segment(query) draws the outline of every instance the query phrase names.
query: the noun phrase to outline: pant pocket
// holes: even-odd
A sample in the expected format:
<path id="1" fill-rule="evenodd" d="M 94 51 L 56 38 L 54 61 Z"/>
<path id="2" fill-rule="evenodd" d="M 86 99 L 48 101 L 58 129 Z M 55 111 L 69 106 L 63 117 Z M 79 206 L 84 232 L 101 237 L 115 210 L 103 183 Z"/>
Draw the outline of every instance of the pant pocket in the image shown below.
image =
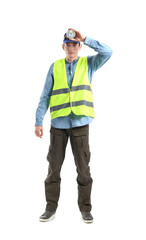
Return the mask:
<path id="1" fill-rule="evenodd" d="M 74 140 L 75 145 L 76 145 L 81 148 L 84 146 L 87 146 L 88 142 L 88 138 L 87 133 L 84 129 L 83 131 L 77 132 L 73 132 Z"/>
<path id="2" fill-rule="evenodd" d="M 55 136 L 51 131 L 50 134 L 50 145 L 52 148 L 55 142 Z"/>

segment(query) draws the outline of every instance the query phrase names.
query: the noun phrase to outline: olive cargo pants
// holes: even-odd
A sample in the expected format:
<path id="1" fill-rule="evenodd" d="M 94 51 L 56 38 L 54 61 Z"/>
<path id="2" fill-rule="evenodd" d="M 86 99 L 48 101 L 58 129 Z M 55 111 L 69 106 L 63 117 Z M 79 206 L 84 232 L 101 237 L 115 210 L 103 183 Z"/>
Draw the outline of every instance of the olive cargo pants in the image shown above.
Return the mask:
<path id="1" fill-rule="evenodd" d="M 65 157 L 65 153 L 68 140 L 70 136 L 70 141 L 73 154 L 76 166 L 77 171 L 78 195 L 78 202 L 79 210 L 86 212 L 91 211 L 91 189 L 93 181 L 91 177 L 89 164 L 90 158 L 91 152 L 90 154 L 89 141 L 89 124 L 84 126 L 68 129 L 64 129 L 54 128 L 51 124 L 50 133 L 50 143 L 49 150 L 47 155 L 47 159 L 49 162 L 48 174 L 45 180 L 45 192 L 47 205 L 46 206 L 46 210 L 51 211 L 56 211 L 58 204 L 59 197 L 60 193 L 60 185 L 61 181 L 60 174 L 61 168 Z"/>

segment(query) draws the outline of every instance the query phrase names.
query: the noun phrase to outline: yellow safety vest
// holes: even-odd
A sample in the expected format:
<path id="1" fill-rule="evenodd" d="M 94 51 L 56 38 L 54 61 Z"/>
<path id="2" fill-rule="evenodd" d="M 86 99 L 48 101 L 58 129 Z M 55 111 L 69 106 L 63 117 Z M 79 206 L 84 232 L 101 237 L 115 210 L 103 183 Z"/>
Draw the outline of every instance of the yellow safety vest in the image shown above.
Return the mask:
<path id="1" fill-rule="evenodd" d="M 95 118 L 93 103 L 92 90 L 92 86 L 88 78 L 88 68 L 87 57 L 79 57 L 76 67 L 72 84 L 71 89 L 69 87 L 67 81 L 66 69 L 65 64 L 65 58 L 55 61 L 53 68 L 53 71 L 54 83 L 50 100 L 50 111 L 51 119 L 55 118 L 69 115 L 72 112 L 77 115 L 82 115 L 89 116 Z"/>

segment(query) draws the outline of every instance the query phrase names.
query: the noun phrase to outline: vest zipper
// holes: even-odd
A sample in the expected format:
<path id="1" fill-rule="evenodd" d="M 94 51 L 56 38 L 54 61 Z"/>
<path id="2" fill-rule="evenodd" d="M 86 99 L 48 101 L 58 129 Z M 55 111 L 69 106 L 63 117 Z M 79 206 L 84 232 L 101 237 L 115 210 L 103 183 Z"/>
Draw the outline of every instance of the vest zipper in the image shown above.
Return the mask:
<path id="1" fill-rule="evenodd" d="M 70 99 L 70 103 L 71 111 L 72 113 L 72 109 L 71 98 L 71 86 L 69 89 Z M 72 63 L 70 63 L 70 73 L 72 76 Z"/>
<path id="2" fill-rule="evenodd" d="M 69 88 L 69 96 L 70 102 L 70 106 L 72 109 L 71 100 L 71 88 Z"/>

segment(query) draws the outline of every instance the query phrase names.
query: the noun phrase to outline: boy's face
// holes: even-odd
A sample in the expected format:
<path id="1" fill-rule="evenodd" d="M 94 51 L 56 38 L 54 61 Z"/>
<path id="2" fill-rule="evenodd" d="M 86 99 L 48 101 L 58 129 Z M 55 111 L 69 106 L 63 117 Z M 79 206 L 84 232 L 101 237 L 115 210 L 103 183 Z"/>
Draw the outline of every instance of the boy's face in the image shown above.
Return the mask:
<path id="1" fill-rule="evenodd" d="M 64 43 L 62 46 L 62 47 L 65 52 L 67 58 L 72 58 L 73 59 L 78 57 L 78 53 L 82 46 L 81 44 L 77 43 L 70 42 L 68 43 Z"/>

